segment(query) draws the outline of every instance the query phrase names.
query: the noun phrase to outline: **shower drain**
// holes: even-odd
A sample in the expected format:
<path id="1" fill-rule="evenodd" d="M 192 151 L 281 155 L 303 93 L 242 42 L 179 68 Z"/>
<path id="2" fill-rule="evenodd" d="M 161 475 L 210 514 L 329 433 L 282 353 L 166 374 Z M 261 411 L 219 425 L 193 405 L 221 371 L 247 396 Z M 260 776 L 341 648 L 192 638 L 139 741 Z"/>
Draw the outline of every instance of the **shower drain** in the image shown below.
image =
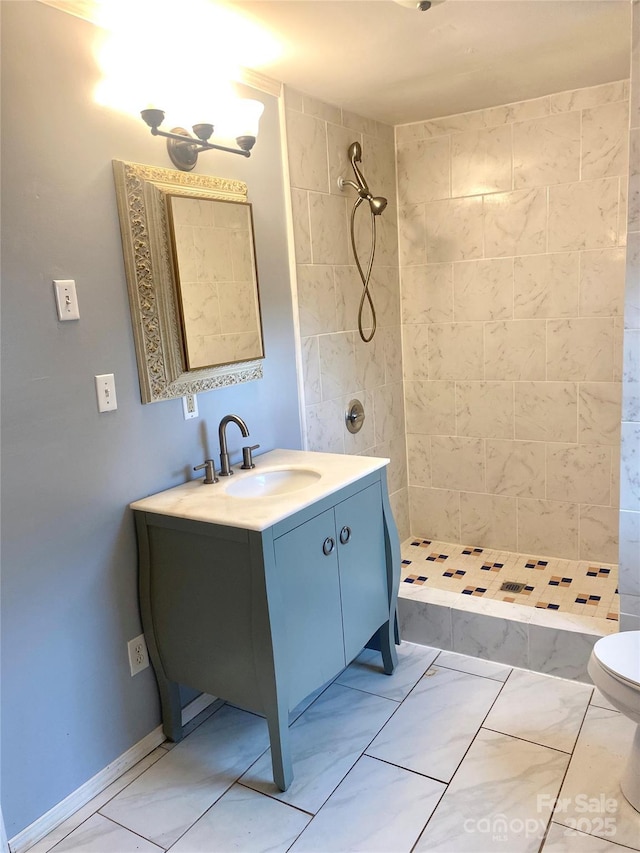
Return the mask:
<path id="1" fill-rule="evenodd" d="M 525 583 L 512 582 L 508 581 L 502 584 L 499 591 L 505 591 L 514 593 L 518 593 L 522 592 L 525 586 Z"/>

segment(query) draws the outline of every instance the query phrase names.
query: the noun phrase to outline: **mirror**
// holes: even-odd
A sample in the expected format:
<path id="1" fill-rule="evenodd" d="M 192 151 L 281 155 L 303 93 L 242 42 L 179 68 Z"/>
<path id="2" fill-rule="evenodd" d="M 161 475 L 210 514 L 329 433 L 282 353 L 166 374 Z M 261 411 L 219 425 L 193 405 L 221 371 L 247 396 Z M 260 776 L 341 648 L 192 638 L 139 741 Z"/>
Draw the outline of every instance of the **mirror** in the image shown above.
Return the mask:
<path id="1" fill-rule="evenodd" d="M 178 397 L 262 377 L 263 347 L 251 207 L 247 200 L 246 183 L 114 160 L 114 172 L 142 401 L 146 403 Z"/>

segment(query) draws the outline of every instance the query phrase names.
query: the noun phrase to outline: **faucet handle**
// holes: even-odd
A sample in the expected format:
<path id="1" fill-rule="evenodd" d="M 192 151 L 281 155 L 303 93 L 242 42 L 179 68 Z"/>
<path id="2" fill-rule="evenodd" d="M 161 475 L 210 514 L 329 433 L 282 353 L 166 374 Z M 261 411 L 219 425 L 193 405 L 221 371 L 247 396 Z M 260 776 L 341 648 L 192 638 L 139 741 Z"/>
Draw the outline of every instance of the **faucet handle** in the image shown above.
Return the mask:
<path id="1" fill-rule="evenodd" d="M 205 471 L 205 476 L 203 484 L 213 484 L 218 482 L 218 478 L 215 471 L 215 465 L 213 459 L 207 459 L 200 465 L 194 466 L 193 470 L 196 471 L 204 469 Z"/>
<path id="2" fill-rule="evenodd" d="M 246 446 L 242 448 L 243 458 L 243 463 L 240 469 L 251 469 L 255 467 L 252 456 L 252 452 L 261 446 L 257 444 L 252 446 Z"/>

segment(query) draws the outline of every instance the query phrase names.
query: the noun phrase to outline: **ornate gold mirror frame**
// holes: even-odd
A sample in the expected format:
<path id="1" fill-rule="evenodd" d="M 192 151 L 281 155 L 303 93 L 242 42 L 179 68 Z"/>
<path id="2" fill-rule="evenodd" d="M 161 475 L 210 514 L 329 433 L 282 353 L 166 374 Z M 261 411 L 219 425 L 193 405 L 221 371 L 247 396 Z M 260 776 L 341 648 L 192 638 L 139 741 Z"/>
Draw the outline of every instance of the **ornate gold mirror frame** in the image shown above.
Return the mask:
<path id="1" fill-rule="evenodd" d="M 142 403 L 149 403 L 207 391 L 220 387 L 263 378 L 261 359 L 188 370 L 176 278 L 173 238 L 167 200 L 176 196 L 199 199 L 215 199 L 247 204 L 247 185 L 242 182 L 114 160 L 113 164 L 124 257 L 139 375 Z M 257 290 L 257 277 L 254 263 L 254 281 Z M 257 329 L 261 332 L 260 316 Z"/>

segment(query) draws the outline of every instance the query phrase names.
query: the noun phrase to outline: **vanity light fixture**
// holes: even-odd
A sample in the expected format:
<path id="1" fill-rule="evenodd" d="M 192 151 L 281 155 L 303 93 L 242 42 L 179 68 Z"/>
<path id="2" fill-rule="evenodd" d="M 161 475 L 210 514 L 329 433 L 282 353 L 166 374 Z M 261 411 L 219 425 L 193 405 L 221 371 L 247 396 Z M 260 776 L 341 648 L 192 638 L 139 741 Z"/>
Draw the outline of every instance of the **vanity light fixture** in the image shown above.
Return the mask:
<path id="1" fill-rule="evenodd" d="M 249 99 L 242 99 L 237 104 L 237 110 L 242 123 L 243 132 L 236 137 L 237 149 L 208 141 L 213 134 L 214 126 L 208 123 L 195 124 L 192 128 L 195 137 L 182 127 L 173 128 L 171 132 L 164 131 L 159 128 L 165 117 L 164 111 L 156 108 L 148 108 L 141 111 L 141 117 L 150 128 L 152 135 L 166 137 L 169 157 L 177 168 L 183 171 L 191 171 L 197 163 L 199 152 L 207 150 L 217 150 L 249 157 L 256 141 L 259 119 L 265 107 L 261 102 Z"/>

